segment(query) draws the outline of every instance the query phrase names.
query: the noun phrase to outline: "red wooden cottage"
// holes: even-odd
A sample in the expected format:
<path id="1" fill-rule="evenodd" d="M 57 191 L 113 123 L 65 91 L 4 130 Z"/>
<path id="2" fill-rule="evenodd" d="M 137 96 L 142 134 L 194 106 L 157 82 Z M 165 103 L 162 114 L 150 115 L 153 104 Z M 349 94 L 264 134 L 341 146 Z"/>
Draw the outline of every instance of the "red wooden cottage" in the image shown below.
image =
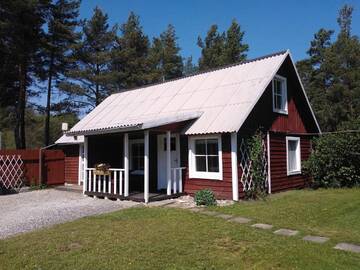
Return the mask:
<path id="1" fill-rule="evenodd" d="M 263 145 L 267 185 L 269 193 L 290 189 L 304 187 L 308 178 L 302 173 L 301 166 L 303 160 L 307 159 L 311 150 L 310 134 L 320 133 L 320 129 L 314 115 L 292 59 L 288 50 L 226 67 L 166 82 L 121 92 L 110 96 L 66 133 L 66 137 L 84 136 L 84 194 L 123 199 L 139 198 L 146 202 L 185 193 L 190 194 L 202 189 L 208 188 L 213 190 L 218 198 L 238 200 L 243 196 L 246 189 L 251 188 L 251 179 L 246 173 L 249 164 L 242 139 L 262 126 L 267 135 Z M 110 164 L 110 169 L 102 174 L 93 167 L 100 163 Z"/>

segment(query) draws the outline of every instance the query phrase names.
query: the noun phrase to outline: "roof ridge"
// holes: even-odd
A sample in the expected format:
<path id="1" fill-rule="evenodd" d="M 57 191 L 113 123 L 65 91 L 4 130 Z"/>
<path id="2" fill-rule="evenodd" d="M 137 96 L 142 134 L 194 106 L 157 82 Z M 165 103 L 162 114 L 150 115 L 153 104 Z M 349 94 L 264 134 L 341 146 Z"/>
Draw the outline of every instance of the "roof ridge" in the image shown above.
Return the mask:
<path id="1" fill-rule="evenodd" d="M 284 50 L 273 53 L 258 57 L 250 59 L 235 63 L 229 64 L 222 66 L 203 71 L 198 71 L 194 73 L 187 75 L 182 76 L 177 78 L 171 79 L 165 81 L 157 82 L 131 88 L 125 89 L 120 90 L 112 94 L 113 95 L 122 93 L 135 90 L 139 90 L 139 89 L 151 87 L 156 85 L 160 85 L 179 80 L 186 78 L 193 77 L 199 75 L 221 70 L 250 63 L 253 62 L 266 59 L 272 57 L 277 56 L 288 53 L 289 52 L 288 48 L 287 50 Z"/>

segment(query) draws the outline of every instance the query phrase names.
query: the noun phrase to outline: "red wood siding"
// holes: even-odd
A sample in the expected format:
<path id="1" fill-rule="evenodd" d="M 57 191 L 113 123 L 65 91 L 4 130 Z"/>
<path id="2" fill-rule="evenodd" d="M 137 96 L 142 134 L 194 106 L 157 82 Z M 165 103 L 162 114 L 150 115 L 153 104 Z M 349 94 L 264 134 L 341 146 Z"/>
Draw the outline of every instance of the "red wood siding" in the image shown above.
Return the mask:
<path id="1" fill-rule="evenodd" d="M 232 183 L 231 160 L 231 150 L 230 134 L 222 134 L 222 148 L 223 170 L 223 180 L 219 180 L 199 179 L 189 178 L 188 161 L 188 146 L 187 137 L 181 137 L 181 158 L 182 166 L 186 167 L 186 171 L 184 179 L 184 191 L 192 196 L 196 191 L 203 189 L 211 189 L 215 194 L 218 199 L 232 199 Z"/>
<path id="2" fill-rule="evenodd" d="M 288 176 L 287 173 L 286 148 L 286 134 L 278 134 L 270 133 L 270 147 L 271 159 L 270 163 L 271 175 L 271 188 L 273 193 L 281 191 L 290 189 L 303 188 L 308 184 L 309 178 L 303 174 L 293 175 Z M 302 136 L 300 137 L 301 157 L 301 164 L 303 167 L 303 162 L 308 159 L 311 152 L 311 145 L 310 138 Z"/>
<path id="3" fill-rule="evenodd" d="M 79 162 L 79 145 L 67 145 L 69 146 L 64 146 L 63 149 L 65 156 L 65 182 L 68 183 L 74 184 L 78 184 Z"/>

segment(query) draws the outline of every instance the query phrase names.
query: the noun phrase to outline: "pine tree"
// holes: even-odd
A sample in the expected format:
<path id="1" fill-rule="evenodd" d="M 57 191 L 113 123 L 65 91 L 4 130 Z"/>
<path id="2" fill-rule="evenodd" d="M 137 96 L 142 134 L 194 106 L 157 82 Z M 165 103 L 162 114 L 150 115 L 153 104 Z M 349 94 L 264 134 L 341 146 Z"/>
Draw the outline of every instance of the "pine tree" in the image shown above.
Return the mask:
<path id="1" fill-rule="evenodd" d="M 0 2 L 0 12 L 1 44 L 6 47 L 6 54 L 2 60 L 10 67 L 9 73 L 14 81 L 7 81 L 7 90 L 12 92 L 15 99 L 14 109 L 15 119 L 14 131 L 16 148 L 26 148 L 25 125 L 25 110 L 27 105 L 28 95 L 31 95 L 31 90 L 28 86 L 34 82 L 34 77 L 36 74 L 41 75 L 42 63 L 39 52 L 42 41 L 44 37 L 43 25 L 48 14 L 49 4 L 49 0 L 4 0 Z"/>
<path id="2" fill-rule="evenodd" d="M 201 48 L 201 56 L 199 60 L 199 70 L 203 71 L 209 69 L 218 67 L 226 64 L 225 57 L 224 58 L 225 50 L 225 33 L 218 33 L 218 25 L 212 25 L 207 33 L 207 35 L 203 41 L 199 36 L 197 45 Z"/>
<path id="3" fill-rule="evenodd" d="M 44 144 L 48 145 L 50 141 L 50 124 L 51 102 L 52 85 L 54 80 L 57 81 L 62 74 L 64 74 L 67 69 L 71 68 L 67 60 L 67 56 L 70 54 L 71 48 L 77 41 L 80 36 L 74 31 L 79 24 L 78 20 L 79 12 L 80 0 L 57 0 L 51 7 L 48 25 L 47 42 L 44 52 L 45 52 L 44 63 L 46 67 L 47 79 L 47 102 L 45 112 Z"/>
<path id="4" fill-rule="evenodd" d="M 246 44 L 242 43 L 245 32 L 241 31 L 240 25 L 239 25 L 235 19 L 234 19 L 231 24 L 231 25 L 227 31 L 225 45 L 225 59 L 226 63 L 235 63 L 240 62 L 245 60 L 247 56 L 246 53 L 248 50 L 249 46 Z"/>
<path id="5" fill-rule="evenodd" d="M 117 38 L 116 45 L 113 51 L 113 55 L 112 70 L 117 73 L 116 83 L 119 90 L 126 89 L 147 84 L 151 79 L 151 66 L 148 60 L 149 46 L 150 46 L 148 37 L 143 32 L 139 18 L 140 17 L 131 12 L 126 23 L 122 24 L 120 28 L 121 32 L 121 36 Z"/>
<path id="6" fill-rule="evenodd" d="M 184 63 L 183 74 L 187 76 L 187 75 L 191 75 L 197 72 L 198 69 L 197 66 L 194 65 L 193 62 L 192 56 L 188 57 L 184 60 Z"/>
<path id="7" fill-rule="evenodd" d="M 72 58 L 75 64 L 75 67 L 66 72 L 66 76 L 59 84 L 59 88 L 63 90 L 68 96 L 66 101 L 70 103 L 75 104 L 80 108 L 96 107 L 103 99 L 114 91 L 114 85 L 116 74 L 110 68 L 112 57 L 112 49 L 115 43 L 116 31 L 116 26 L 110 28 L 107 14 L 104 14 L 100 8 L 96 7 L 90 20 L 84 22 L 82 29 L 83 38 L 76 46 Z"/>
<path id="8" fill-rule="evenodd" d="M 247 44 L 243 43 L 244 32 L 241 29 L 239 24 L 234 19 L 231 24 L 226 33 L 224 32 L 222 33 L 218 32 L 218 28 L 217 25 L 212 25 L 207 33 L 207 35 L 204 41 L 199 37 L 198 40 L 198 45 L 201 49 L 201 56 L 199 60 L 199 70 L 206 70 L 222 66 L 229 64 L 237 63 L 245 60 L 247 56 L 246 53 L 250 47 Z"/>
<path id="9" fill-rule="evenodd" d="M 330 30 L 320 29 L 315 35 L 308 52 L 309 58 L 297 63 L 300 75 L 305 83 L 305 86 L 316 115 L 323 130 L 328 131 L 332 131 L 344 127 L 349 127 L 349 123 L 354 123 L 359 122 L 360 108 L 360 43 L 358 37 L 351 34 L 351 20 L 353 8 L 346 5 L 339 12 L 338 22 L 340 31 L 335 42 L 331 42 L 331 37 L 334 31 Z"/>

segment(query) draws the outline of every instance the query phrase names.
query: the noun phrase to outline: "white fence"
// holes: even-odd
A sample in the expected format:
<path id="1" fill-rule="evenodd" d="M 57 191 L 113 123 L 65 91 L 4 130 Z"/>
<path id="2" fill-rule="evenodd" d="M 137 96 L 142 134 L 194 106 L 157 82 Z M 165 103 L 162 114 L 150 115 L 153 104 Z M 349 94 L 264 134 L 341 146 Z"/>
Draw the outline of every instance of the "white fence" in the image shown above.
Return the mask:
<path id="1" fill-rule="evenodd" d="M 172 186 L 172 193 L 174 194 L 178 193 L 182 193 L 183 192 L 182 177 L 182 171 L 186 168 L 184 167 L 180 167 L 176 168 L 171 168 L 171 182 L 170 186 Z"/>
<path id="2" fill-rule="evenodd" d="M 95 174 L 95 168 L 88 168 L 86 171 L 86 181 L 84 185 L 84 191 L 93 192 L 104 193 L 118 195 L 123 195 L 124 191 L 124 175 L 125 169 L 109 169 L 110 173 L 109 175 L 99 175 Z"/>
<path id="3" fill-rule="evenodd" d="M 23 182 L 23 160 L 22 160 L 20 155 L 0 155 L 0 186 L 4 187 L 6 189 L 18 189 L 22 186 Z"/>

